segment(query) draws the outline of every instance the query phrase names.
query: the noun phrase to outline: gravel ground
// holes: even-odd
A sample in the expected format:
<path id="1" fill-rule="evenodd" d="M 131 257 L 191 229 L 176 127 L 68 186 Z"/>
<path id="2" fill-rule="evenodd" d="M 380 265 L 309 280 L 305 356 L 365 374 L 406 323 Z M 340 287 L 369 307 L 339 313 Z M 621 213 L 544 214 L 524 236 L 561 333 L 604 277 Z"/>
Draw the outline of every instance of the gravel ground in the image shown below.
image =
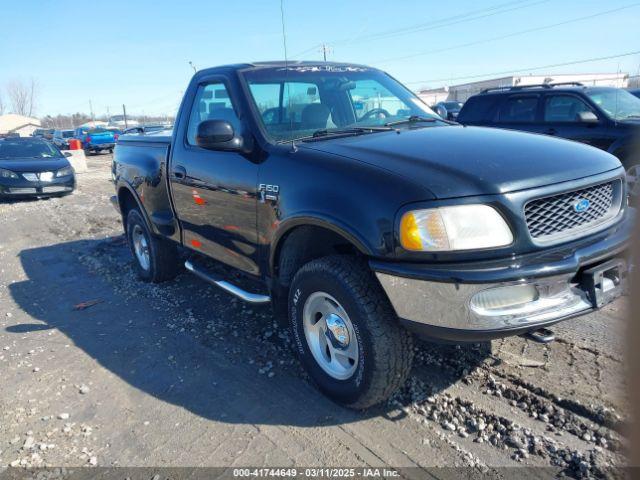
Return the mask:
<path id="1" fill-rule="evenodd" d="M 136 280 L 118 216 L 108 201 L 113 189 L 109 179 L 110 154 L 89 157 L 89 172 L 78 176 L 79 189 L 70 197 L 0 204 L 0 466 L 319 466 L 470 467 L 468 475 L 505 477 L 501 467 L 553 467 L 553 472 L 574 477 L 617 475 L 616 467 L 624 466 L 625 432 L 628 413 L 623 355 L 626 298 L 599 312 L 555 327 L 558 341 L 545 346 L 518 337 L 472 346 L 417 345 L 417 361 L 408 384 L 386 405 L 363 413 L 338 408 L 312 388 L 291 352 L 289 333 L 278 326 L 269 308 L 248 306 L 186 273 L 163 285 L 147 285 Z"/>

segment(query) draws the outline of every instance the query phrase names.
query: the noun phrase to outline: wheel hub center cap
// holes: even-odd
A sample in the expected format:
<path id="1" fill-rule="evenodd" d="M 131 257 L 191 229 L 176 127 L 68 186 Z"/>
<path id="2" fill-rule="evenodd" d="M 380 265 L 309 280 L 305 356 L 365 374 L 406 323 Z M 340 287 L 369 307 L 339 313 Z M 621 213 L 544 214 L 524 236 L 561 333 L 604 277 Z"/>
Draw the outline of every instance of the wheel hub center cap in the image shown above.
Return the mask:
<path id="1" fill-rule="evenodd" d="M 345 349 L 350 344 L 350 338 L 347 326 L 343 319 L 339 316 L 333 313 L 327 316 L 326 321 L 327 328 L 326 335 L 334 347 L 334 348 Z"/>

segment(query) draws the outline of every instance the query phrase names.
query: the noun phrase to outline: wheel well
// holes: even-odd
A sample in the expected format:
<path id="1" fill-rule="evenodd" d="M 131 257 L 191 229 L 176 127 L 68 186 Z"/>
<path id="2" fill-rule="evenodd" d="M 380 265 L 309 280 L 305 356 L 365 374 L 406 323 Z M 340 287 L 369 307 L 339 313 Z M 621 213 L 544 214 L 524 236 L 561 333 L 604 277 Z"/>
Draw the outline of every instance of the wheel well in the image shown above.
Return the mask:
<path id="1" fill-rule="evenodd" d="M 356 246 L 340 234 L 327 228 L 311 225 L 297 226 L 285 236 L 278 245 L 273 264 L 274 281 L 280 287 L 286 291 L 297 271 L 305 264 L 315 259 L 334 254 L 349 254 L 356 255 L 361 254 Z"/>
<path id="2" fill-rule="evenodd" d="M 138 207 L 138 204 L 133 194 L 126 188 L 121 188 L 118 193 L 118 203 L 123 219 L 123 224 L 126 231 L 127 216 L 128 212 L 133 209 Z"/>

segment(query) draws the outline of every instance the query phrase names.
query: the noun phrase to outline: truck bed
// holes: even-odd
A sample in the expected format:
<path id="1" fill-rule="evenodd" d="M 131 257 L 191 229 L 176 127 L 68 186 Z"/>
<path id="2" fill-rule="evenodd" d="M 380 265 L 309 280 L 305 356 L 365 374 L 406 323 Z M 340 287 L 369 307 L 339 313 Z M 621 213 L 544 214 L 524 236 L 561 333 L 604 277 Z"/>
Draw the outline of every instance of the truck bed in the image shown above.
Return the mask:
<path id="1" fill-rule="evenodd" d="M 148 133 L 130 134 L 126 134 L 119 136 L 118 143 L 141 143 L 150 144 L 148 143 L 157 144 L 165 144 L 170 145 L 172 140 L 173 130 L 170 129 Z"/>

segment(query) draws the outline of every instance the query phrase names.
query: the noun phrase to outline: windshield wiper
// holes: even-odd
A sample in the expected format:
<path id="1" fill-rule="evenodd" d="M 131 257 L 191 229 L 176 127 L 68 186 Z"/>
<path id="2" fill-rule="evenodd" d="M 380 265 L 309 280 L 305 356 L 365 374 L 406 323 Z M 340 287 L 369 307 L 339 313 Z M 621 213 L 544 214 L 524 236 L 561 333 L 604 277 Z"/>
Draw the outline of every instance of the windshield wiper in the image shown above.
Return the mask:
<path id="1" fill-rule="evenodd" d="M 348 127 L 336 129 L 321 129 L 314 131 L 311 135 L 295 138 L 294 141 L 313 141 L 336 136 L 358 135 L 379 132 L 391 131 L 395 129 L 389 126 L 363 126 L 361 127 Z"/>
<path id="2" fill-rule="evenodd" d="M 385 126 L 391 127 L 397 125 L 419 123 L 433 123 L 439 121 L 450 124 L 456 124 L 456 122 L 453 122 L 439 118 L 431 117 L 425 117 L 417 115 L 412 115 L 407 118 L 402 120 L 385 123 Z"/>

